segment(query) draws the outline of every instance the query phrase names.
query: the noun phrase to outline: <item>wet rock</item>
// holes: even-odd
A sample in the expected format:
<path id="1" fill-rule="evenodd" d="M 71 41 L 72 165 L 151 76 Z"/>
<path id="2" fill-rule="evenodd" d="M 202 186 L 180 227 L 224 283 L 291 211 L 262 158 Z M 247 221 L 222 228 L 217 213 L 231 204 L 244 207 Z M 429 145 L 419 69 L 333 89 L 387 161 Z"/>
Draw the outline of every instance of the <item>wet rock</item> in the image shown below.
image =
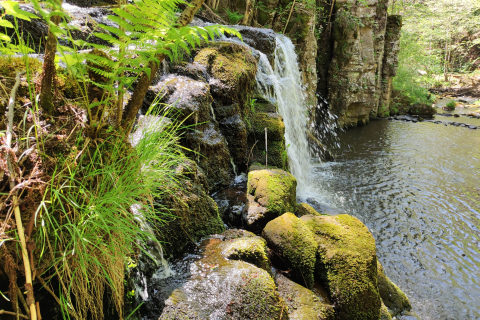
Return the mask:
<path id="1" fill-rule="evenodd" d="M 360 220 L 345 214 L 334 216 L 315 216 L 307 215 L 300 218 L 308 227 L 314 235 L 319 246 L 317 255 L 316 278 L 325 284 L 329 292 L 330 297 L 335 306 L 337 319 L 379 319 L 381 303 L 377 285 L 378 274 L 375 241 L 368 229 Z"/>
<path id="2" fill-rule="evenodd" d="M 268 272 L 244 261 L 230 260 L 225 259 L 221 253 L 221 239 L 209 239 L 204 242 L 201 258 L 190 264 L 191 275 L 172 292 L 170 296 L 165 302 L 165 307 L 159 319 L 164 320 L 180 319 L 184 320 L 225 319 L 250 319 L 255 316 L 264 319 L 275 319 L 284 320 L 288 319 L 287 308 L 284 302 L 278 294 L 275 283 Z"/>
<path id="3" fill-rule="evenodd" d="M 170 255 L 179 255 L 189 245 L 208 235 L 223 232 L 224 226 L 218 212 L 218 208 L 214 200 L 208 196 L 205 189 L 202 184 L 204 180 L 193 162 L 187 162 L 184 167 L 177 169 L 181 172 L 188 170 L 195 175 L 194 180 L 186 179 L 182 181 L 181 187 L 177 187 L 173 194 L 166 195 L 164 198 L 160 199 L 161 204 L 170 209 L 171 217 L 165 217 L 164 222 L 157 226 L 157 237 L 164 245 L 166 252 Z"/>
<path id="4" fill-rule="evenodd" d="M 382 301 L 380 312 L 380 320 L 392 320 L 392 315 L 389 313 L 388 309 Z"/>
<path id="5" fill-rule="evenodd" d="M 173 111 L 171 117 L 177 117 L 181 121 L 185 119 L 185 124 L 189 125 L 201 123 L 208 121 L 211 117 L 211 106 L 213 99 L 210 93 L 210 87 L 206 82 L 194 80 L 183 76 L 168 75 L 155 85 L 150 87 L 144 100 L 143 110 L 146 111 L 154 101 L 156 101 L 167 104 L 166 108 L 171 108 Z"/>
<path id="6" fill-rule="evenodd" d="M 292 213 L 286 213 L 281 216 L 267 223 L 261 235 L 266 239 L 269 246 L 273 251 L 287 266 L 292 268 L 293 275 L 297 281 L 304 283 L 307 287 L 312 288 L 314 281 L 314 277 L 316 256 L 318 245 L 314 238 L 314 236 L 304 222 L 298 218 Z"/>
<path id="7" fill-rule="evenodd" d="M 295 213 L 298 216 L 296 217 L 301 217 L 305 215 L 322 215 L 316 211 L 313 207 L 306 203 L 301 203 L 297 205 Z"/>
<path id="8" fill-rule="evenodd" d="M 195 80 L 202 81 L 207 81 L 208 76 L 206 66 L 198 63 L 192 62 L 194 63 L 183 63 L 177 64 L 173 66 L 170 68 L 170 72 L 179 75 L 188 77 Z"/>
<path id="9" fill-rule="evenodd" d="M 252 116 L 251 123 L 251 133 L 258 137 L 265 137 L 265 127 L 267 130 L 267 134 L 269 141 L 282 141 L 284 138 L 285 130 L 285 126 L 282 117 L 277 113 L 271 113 L 257 112 Z"/>
<path id="10" fill-rule="evenodd" d="M 276 45 L 276 35 L 274 31 L 270 29 L 249 27 L 247 26 L 238 26 L 234 27 L 239 31 L 242 36 L 243 41 L 250 46 L 265 54 L 269 59 L 273 65 L 274 56 Z"/>
<path id="11" fill-rule="evenodd" d="M 40 17 L 37 19 L 31 19 L 30 21 L 19 19 L 17 19 L 18 23 L 19 29 L 26 44 L 31 48 L 37 53 L 43 52 L 44 48 L 45 40 L 48 35 L 48 25 Z M 36 12 L 31 5 L 25 5 L 21 4 L 20 9 L 36 15 L 38 14 Z M 7 34 L 14 40 L 11 40 L 15 42 L 16 36 L 13 29 L 7 29 Z M 6 15 L 5 19 L 9 21 L 15 25 L 15 20 L 13 16 Z M 1 9 L 1 3 L 0 6 Z"/>
<path id="12" fill-rule="evenodd" d="M 237 102 L 241 105 L 245 104 L 248 93 L 252 91 L 255 86 L 255 78 L 257 67 L 257 63 L 249 48 L 240 44 L 225 42 L 217 42 L 206 48 L 200 50 L 194 58 L 194 62 L 205 66 L 209 77 L 209 83 L 213 97 L 217 100 L 219 105 L 228 105 Z"/>
<path id="13" fill-rule="evenodd" d="M 333 306 L 329 304 L 320 297 L 310 290 L 296 283 L 279 273 L 277 273 L 275 278 L 280 296 L 285 300 L 288 307 L 288 315 L 290 320 L 331 320 L 335 319 L 334 310 Z"/>
<path id="14" fill-rule="evenodd" d="M 234 239 L 250 237 L 255 237 L 257 236 L 253 233 L 249 231 L 241 229 L 229 229 L 222 233 L 222 236 L 225 241 L 226 241 Z"/>
<path id="15" fill-rule="evenodd" d="M 384 305 L 390 309 L 393 315 L 397 315 L 406 311 L 411 311 L 411 305 L 407 297 L 398 286 L 397 286 L 385 275 L 384 270 L 380 262 L 377 262 L 378 278 L 378 289 Z"/>
<path id="16" fill-rule="evenodd" d="M 248 235 L 244 237 L 239 237 L 234 239 L 226 240 L 221 244 L 222 255 L 226 258 L 232 260 L 241 260 L 252 264 L 269 272 L 271 267 L 270 262 L 267 255 L 267 248 L 265 239 L 258 236 L 252 236 Z"/>
<path id="17" fill-rule="evenodd" d="M 250 171 L 248 175 L 247 190 L 247 197 L 248 203 L 243 217 L 246 228 L 255 232 L 260 232 L 269 221 L 286 212 L 291 212 L 295 210 L 296 204 L 296 180 L 290 173 L 277 169 L 266 169 L 260 170 Z"/>
<path id="18" fill-rule="evenodd" d="M 219 124 L 220 128 L 228 143 L 229 150 L 235 164 L 240 171 L 244 171 L 246 169 L 247 155 L 247 129 L 245 124 L 239 113 L 232 116 L 221 120 L 220 119 Z"/>
<path id="19" fill-rule="evenodd" d="M 184 139 L 182 139 L 183 145 L 195 153 L 189 155 L 195 158 L 196 161 L 206 174 L 211 190 L 216 190 L 229 185 L 232 175 L 232 170 L 230 160 L 230 155 L 226 141 L 223 135 L 219 132 L 214 123 L 207 123 L 207 124 L 193 128 L 193 130 L 186 133 Z"/>
<path id="20" fill-rule="evenodd" d="M 117 4 L 117 0 L 66 0 L 65 2 L 81 7 L 89 7 L 97 5 L 101 5 L 110 4 L 110 5 Z"/>

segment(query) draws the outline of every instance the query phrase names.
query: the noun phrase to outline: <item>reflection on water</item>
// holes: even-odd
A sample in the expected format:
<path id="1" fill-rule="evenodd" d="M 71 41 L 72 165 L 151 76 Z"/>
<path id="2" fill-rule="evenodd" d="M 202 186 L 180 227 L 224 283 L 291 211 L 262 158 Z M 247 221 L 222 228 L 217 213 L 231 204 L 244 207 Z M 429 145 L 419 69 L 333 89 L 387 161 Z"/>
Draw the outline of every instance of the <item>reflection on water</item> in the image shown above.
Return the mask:
<path id="1" fill-rule="evenodd" d="M 376 238 L 379 258 L 390 276 L 409 296 L 416 312 L 423 319 L 480 319 L 480 130 L 441 126 L 430 123 L 414 123 L 390 121 L 374 121 L 367 126 L 350 130 L 341 136 L 342 150 L 336 161 L 317 165 L 314 173 L 316 184 L 317 200 L 356 216 L 366 223 Z"/>

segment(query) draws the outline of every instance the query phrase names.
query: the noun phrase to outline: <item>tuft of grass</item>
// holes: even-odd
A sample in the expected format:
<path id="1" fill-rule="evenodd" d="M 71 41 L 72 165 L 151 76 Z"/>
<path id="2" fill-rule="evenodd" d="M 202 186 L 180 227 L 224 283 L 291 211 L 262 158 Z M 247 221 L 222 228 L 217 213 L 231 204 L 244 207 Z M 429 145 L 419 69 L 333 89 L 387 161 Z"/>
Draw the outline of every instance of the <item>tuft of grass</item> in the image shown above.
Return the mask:
<path id="1" fill-rule="evenodd" d="M 140 226 L 143 219 L 151 223 L 161 221 L 168 213 L 167 209 L 159 207 L 155 200 L 173 191 L 179 178 L 174 169 L 185 158 L 178 144 L 177 132 L 180 124 L 162 120 L 163 116 L 158 119 L 164 123 L 160 131 L 154 128 L 144 128 L 143 138 L 133 147 L 126 143 L 124 137 L 111 132 L 108 137 L 90 141 L 79 134 L 76 145 L 69 154 L 59 158 L 58 162 L 44 198 L 37 211 L 38 229 L 36 233 L 36 241 L 40 259 L 38 263 L 45 271 L 44 276 L 56 278 L 59 283 L 58 297 L 64 318 L 93 319 L 103 319 L 103 303 L 105 293 L 111 296 L 119 316 L 123 319 L 124 291 L 124 274 L 126 259 L 142 248 L 142 244 L 154 236 Z M 140 215 L 130 208 L 135 204 L 141 204 Z"/>
<path id="2" fill-rule="evenodd" d="M 456 106 L 456 102 L 453 100 L 452 100 L 448 102 L 445 107 L 446 110 L 451 111 L 455 110 Z"/>

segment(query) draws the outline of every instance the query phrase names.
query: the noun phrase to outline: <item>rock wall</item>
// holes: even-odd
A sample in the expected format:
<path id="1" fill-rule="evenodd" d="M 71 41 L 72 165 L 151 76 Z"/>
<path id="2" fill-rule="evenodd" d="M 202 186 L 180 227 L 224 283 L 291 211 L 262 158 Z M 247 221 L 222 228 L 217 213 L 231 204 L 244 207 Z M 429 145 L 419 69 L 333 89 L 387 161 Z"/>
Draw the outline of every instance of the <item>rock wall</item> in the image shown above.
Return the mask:
<path id="1" fill-rule="evenodd" d="M 308 100 L 312 112 L 317 104 L 317 94 L 327 99 L 330 105 L 330 110 L 338 116 L 340 126 L 346 127 L 365 124 L 372 118 L 386 116 L 390 97 L 388 88 L 396 68 L 396 58 L 401 25 L 395 17 L 389 20 L 397 22 L 397 28 L 391 27 L 387 28 L 387 12 L 389 0 L 340 0 L 336 1 L 324 0 L 317 1 L 305 0 L 296 1 L 290 0 L 270 0 L 257 3 L 250 24 L 269 28 L 287 34 L 296 46 L 304 84 L 307 90 Z M 220 15 L 233 11 L 244 14 L 247 1 L 243 0 L 239 1 L 230 0 L 223 2 L 216 9 Z M 319 122 L 325 113 L 312 114 L 311 118 Z"/>

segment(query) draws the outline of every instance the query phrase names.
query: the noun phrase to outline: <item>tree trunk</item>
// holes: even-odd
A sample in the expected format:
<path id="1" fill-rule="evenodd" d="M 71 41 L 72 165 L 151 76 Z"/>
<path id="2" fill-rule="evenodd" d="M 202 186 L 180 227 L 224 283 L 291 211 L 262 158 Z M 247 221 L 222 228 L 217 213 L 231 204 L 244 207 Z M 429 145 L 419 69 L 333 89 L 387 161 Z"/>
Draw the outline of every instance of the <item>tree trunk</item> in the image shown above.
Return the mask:
<path id="1" fill-rule="evenodd" d="M 245 13 L 241 23 L 244 25 L 250 25 L 252 21 L 254 8 L 255 6 L 255 0 L 247 0 L 246 3 Z"/>
<path id="2" fill-rule="evenodd" d="M 47 113 L 51 115 L 54 111 L 53 100 L 53 84 L 55 77 L 56 73 L 55 66 L 55 56 L 57 49 L 57 40 L 55 35 L 50 31 L 49 31 L 47 39 L 45 46 L 45 50 L 43 68 L 42 72 L 40 94 L 39 103 L 41 108 Z M 60 21 L 60 16 L 52 16 L 51 21 L 56 25 L 58 25 Z"/>
<path id="3" fill-rule="evenodd" d="M 129 133 L 133 124 L 135 118 L 143 103 L 144 99 L 149 87 L 157 72 L 160 64 L 165 58 L 165 54 L 157 54 L 156 61 L 149 62 L 150 75 L 144 72 L 140 76 L 138 83 L 125 109 L 123 117 L 122 126 L 126 133 Z M 193 0 L 185 9 L 182 13 L 178 21 L 178 25 L 181 27 L 188 25 L 191 21 L 196 13 L 201 7 L 205 0 Z"/>

